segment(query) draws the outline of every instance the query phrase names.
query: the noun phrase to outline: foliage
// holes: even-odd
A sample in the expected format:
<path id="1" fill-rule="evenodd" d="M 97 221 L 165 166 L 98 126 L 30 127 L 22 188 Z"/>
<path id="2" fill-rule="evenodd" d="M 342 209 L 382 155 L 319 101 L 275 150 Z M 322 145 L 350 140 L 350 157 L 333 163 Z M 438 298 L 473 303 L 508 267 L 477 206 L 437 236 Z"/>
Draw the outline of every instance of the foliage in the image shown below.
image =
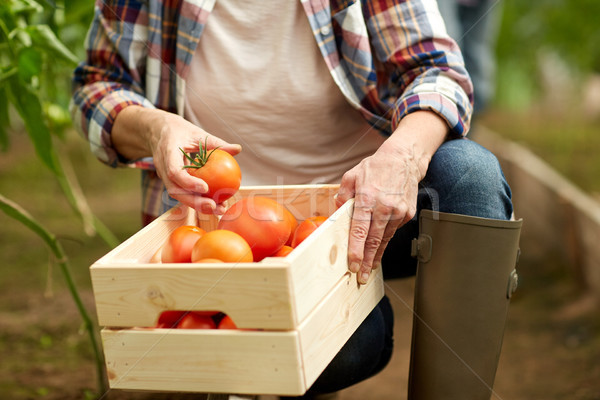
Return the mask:
<path id="1" fill-rule="evenodd" d="M 555 69 L 556 73 L 566 76 L 556 76 L 557 79 L 568 80 L 575 84 L 591 73 L 600 73 L 600 33 L 597 20 L 600 13 L 600 3 L 596 0 L 539 0 L 534 2 L 517 0 L 504 0 L 501 4 L 503 11 L 502 21 L 497 44 L 498 70 L 498 97 L 500 102 L 518 108 L 529 105 L 543 93 L 541 70 L 542 64 L 557 59 L 566 67 Z M 551 54 L 553 59 L 543 58 L 544 54 Z"/>
<path id="2" fill-rule="evenodd" d="M 72 42 L 78 34 L 80 39 L 84 24 L 89 19 L 92 8 L 84 2 L 70 8 L 70 12 L 66 13 L 62 3 L 39 3 L 33 0 L 5 0 L 0 5 L 0 150 L 7 151 L 9 146 L 9 128 L 11 124 L 11 106 L 16 110 L 33 144 L 38 157 L 55 175 L 73 210 L 82 219 L 85 231 L 89 234 L 98 233 L 112 248 L 119 242 L 114 236 L 89 210 L 87 203 L 78 189 L 78 185 L 68 173 L 71 169 L 68 164 L 69 159 L 59 159 L 52 136 L 63 137 L 66 129 L 72 125 L 67 109 L 70 96 L 69 83 L 71 72 L 77 63 L 78 58 L 59 38 L 59 34 L 64 33 Z M 69 19 L 75 23 L 69 24 Z"/>
<path id="3" fill-rule="evenodd" d="M 80 315 L 83 321 L 84 327 L 88 334 L 92 348 L 94 354 L 97 374 L 98 388 L 98 393 L 105 393 L 107 389 L 105 383 L 103 366 L 104 362 L 98 341 L 95 332 L 95 328 L 89 315 L 83 304 L 77 288 L 70 272 L 69 262 L 66 254 L 60 242 L 55 235 L 51 233 L 32 216 L 17 204 L 6 198 L 0 194 L 0 210 L 10 217 L 18 221 L 35 233 L 39 237 L 43 240 L 50 250 L 60 268 L 70 293 L 76 305 Z"/>
<path id="4" fill-rule="evenodd" d="M 31 0 L 3 0 L 0 4 L 0 150 L 6 152 L 10 146 L 9 133 L 14 110 L 19 117 L 33 145 L 38 158 L 54 175 L 73 210 L 81 219 L 87 234 L 98 233 L 111 248 L 118 243 L 116 237 L 91 213 L 75 179 L 68 159 L 61 159 L 54 144 L 54 136 L 62 138 L 66 129 L 71 123 L 67 110 L 70 94 L 68 81 L 71 72 L 77 63 L 78 58 L 58 37 L 63 27 L 68 27 L 65 23 L 66 12 L 62 3 L 56 4 L 48 0 L 44 4 Z M 100 393 L 105 391 L 102 356 L 90 317 L 84 307 L 68 267 L 68 260 L 60 242 L 34 218 L 18 205 L 0 195 L 0 210 L 23 224 L 44 240 L 62 271 L 63 276 L 87 330 L 96 359 L 98 386 Z M 85 19 L 81 7 L 75 7 L 69 18 Z M 71 36 L 77 29 L 71 27 Z"/>

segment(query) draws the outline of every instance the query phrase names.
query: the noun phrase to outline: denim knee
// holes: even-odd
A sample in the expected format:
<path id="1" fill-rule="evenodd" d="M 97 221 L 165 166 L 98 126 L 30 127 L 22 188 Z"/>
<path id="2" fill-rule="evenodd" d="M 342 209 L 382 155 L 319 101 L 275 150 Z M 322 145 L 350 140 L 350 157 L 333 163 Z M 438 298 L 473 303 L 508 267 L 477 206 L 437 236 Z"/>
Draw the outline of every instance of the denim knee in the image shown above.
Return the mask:
<path id="1" fill-rule="evenodd" d="M 489 151 L 482 146 L 468 139 L 458 139 L 445 142 L 432 157 L 426 177 L 421 183 L 419 199 L 421 203 L 419 208 L 429 208 L 444 212 L 498 219 L 510 219 L 513 210 L 511 198 L 511 191 L 496 157 Z"/>

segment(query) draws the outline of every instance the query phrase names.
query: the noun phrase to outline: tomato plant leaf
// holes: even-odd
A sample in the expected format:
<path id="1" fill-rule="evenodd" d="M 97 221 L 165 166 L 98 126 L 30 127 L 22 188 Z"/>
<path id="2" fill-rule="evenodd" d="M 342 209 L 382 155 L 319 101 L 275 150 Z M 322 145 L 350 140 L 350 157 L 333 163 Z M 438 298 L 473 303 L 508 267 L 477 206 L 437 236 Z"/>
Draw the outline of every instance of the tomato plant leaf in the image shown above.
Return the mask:
<path id="1" fill-rule="evenodd" d="M 38 46 L 49 53 L 49 55 L 57 57 L 74 65 L 78 64 L 78 59 L 58 38 L 48 25 L 31 25 L 26 27 L 26 30 L 29 34 L 34 45 Z"/>
<path id="2" fill-rule="evenodd" d="M 19 52 L 18 59 L 18 73 L 20 78 L 25 82 L 30 82 L 34 76 L 39 76 L 41 72 L 42 68 L 42 56 L 40 52 L 36 49 L 31 47 L 25 47 Z"/>
<path id="3" fill-rule="evenodd" d="M 51 135 L 50 131 L 45 121 L 42 106 L 38 97 L 25 85 L 20 84 L 19 80 L 14 78 L 10 78 L 10 95 L 12 102 L 24 123 L 27 132 L 41 161 L 52 171 L 56 174 L 60 172 L 56 164 Z"/>

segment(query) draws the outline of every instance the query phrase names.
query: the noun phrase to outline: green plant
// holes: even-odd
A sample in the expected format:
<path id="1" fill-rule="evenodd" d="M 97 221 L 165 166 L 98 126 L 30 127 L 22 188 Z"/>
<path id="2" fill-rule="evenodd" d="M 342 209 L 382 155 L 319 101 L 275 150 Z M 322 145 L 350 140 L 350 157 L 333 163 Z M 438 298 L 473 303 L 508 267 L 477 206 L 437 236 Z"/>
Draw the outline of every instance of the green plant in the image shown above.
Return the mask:
<path id="1" fill-rule="evenodd" d="M 106 226 L 97 218 L 91 212 L 87 204 L 71 171 L 68 158 L 60 158 L 55 147 L 53 137 L 62 137 L 66 128 L 71 125 L 67 110 L 69 93 L 68 78 L 78 59 L 58 38 L 52 27 L 57 25 L 58 15 L 65 14 L 54 9 L 45 8 L 34 0 L 6 0 L 0 4 L 0 150 L 7 151 L 9 147 L 9 131 L 11 123 L 11 109 L 15 110 L 23 123 L 38 157 L 49 170 L 53 172 L 73 211 L 81 218 L 86 233 L 92 235 L 97 233 L 111 247 L 118 245 L 118 240 Z M 62 88 L 57 87 L 62 82 Z"/>
<path id="2" fill-rule="evenodd" d="M 55 235 L 50 232 L 23 208 L 0 194 L 0 210 L 10 217 L 18 221 L 31 230 L 42 239 L 48 247 L 60 269 L 72 297 L 83 320 L 84 327 L 88 334 L 92 348 L 96 363 L 98 387 L 99 393 L 106 393 L 107 390 L 105 382 L 104 371 L 104 363 L 102 355 L 95 332 L 95 328 L 89 315 L 82 301 L 76 286 L 71 276 L 68 258 L 61 244 Z"/>
<path id="3" fill-rule="evenodd" d="M 506 0 L 500 3 L 503 10 L 502 21 L 497 42 L 496 52 L 498 61 L 497 72 L 497 99 L 499 104 L 519 109 L 529 106 L 542 95 L 542 78 L 540 72 L 540 63 L 553 61 L 541 58 L 541 54 L 550 54 L 567 66 L 567 70 L 557 69 L 558 73 L 563 73 L 569 75 L 554 77 L 558 79 L 568 78 L 573 84 L 582 82 L 590 73 L 600 73 L 600 30 L 598 29 L 597 16 L 600 12 L 600 3 L 596 0 L 540 0 L 536 1 Z"/>
<path id="4" fill-rule="evenodd" d="M 110 247 L 115 247 L 119 241 L 112 233 L 91 211 L 75 177 L 68 157 L 59 157 L 55 141 L 64 138 L 65 132 L 71 123 L 67 109 L 70 93 L 69 77 L 79 58 L 59 39 L 58 33 L 65 24 L 67 15 L 63 4 L 47 1 L 43 4 L 34 0 L 1 0 L 0 5 L 0 151 L 7 152 L 10 146 L 10 134 L 22 129 L 11 129 L 11 122 L 20 121 L 28 135 L 38 159 L 52 172 L 76 216 L 81 219 L 86 235 L 98 234 Z M 0 209 L 36 233 L 49 247 L 56 263 L 61 269 L 66 284 L 82 318 L 90 339 L 96 361 L 98 389 L 102 393 L 106 392 L 102 355 L 90 316 L 85 309 L 69 270 L 68 259 L 58 239 L 20 206 L 0 195 Z M 68 14 L 69 18 L 79 18 L 81 23 L 86 17 L 83 6 L 75 7 L 78 13 Z M 73 34 L 73 27 L 65 30 Z M 89 13 L 93 9 L 88 5 Z"/>

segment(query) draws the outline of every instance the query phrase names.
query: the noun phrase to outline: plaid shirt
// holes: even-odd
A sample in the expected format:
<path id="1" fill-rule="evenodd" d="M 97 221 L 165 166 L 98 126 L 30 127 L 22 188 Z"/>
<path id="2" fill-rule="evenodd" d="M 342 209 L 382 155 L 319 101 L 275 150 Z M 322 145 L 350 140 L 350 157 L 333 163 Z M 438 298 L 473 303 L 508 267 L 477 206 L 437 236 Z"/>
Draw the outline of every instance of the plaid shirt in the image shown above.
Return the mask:
<path id="1" fill-rule="evenodd" d="M 417 110 L 431 110 L 444 118 L 456 137 L 467 134 L 472 108 L 472 86 L 457 45 L 447 34 L 435 0 L 354 1 L 301 0 L 320 51 L 338 87 L 349 102 L 358 109 L 369 123 L 384 135 L 391 134 L 403 116 Z M 74 90 L 71 111 L 75 125 L 88 140 L 93 153 L 102 161 L 112 166 L 131 166 L 143 169 L 143 213 L 155 217 L 173 205 L 153 168 L 152 159 L 124 160 L 113 148 L 110 133 L 118 112 L 129 105 L 157 108 L 183 115 L 186 81 L 191 59 L 216 0 L 97 0 L 94 18 L 86 39 L 87 58 L 74 72 Z"/>

